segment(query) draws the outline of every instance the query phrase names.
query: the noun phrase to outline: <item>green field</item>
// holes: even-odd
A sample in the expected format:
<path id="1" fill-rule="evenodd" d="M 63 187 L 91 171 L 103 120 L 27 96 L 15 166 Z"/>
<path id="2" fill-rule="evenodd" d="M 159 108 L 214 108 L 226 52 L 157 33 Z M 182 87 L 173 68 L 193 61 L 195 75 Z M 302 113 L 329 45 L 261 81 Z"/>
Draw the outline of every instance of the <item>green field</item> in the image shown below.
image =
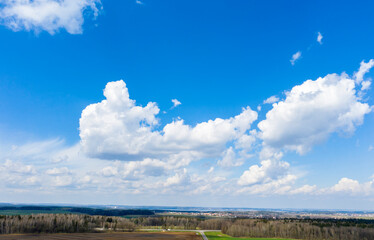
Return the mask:
<path id="1" fill-rule="evenodd" d="M 224 234 L 220 232 L 205 232 L 205 234 L 208 238 L 210 240 L 236 240 L 234 239 L 241 240 L 291 240 L 293 239 L 288 239 L 270 238 L 240 238 L 232 237 L 228 235 Z"/>

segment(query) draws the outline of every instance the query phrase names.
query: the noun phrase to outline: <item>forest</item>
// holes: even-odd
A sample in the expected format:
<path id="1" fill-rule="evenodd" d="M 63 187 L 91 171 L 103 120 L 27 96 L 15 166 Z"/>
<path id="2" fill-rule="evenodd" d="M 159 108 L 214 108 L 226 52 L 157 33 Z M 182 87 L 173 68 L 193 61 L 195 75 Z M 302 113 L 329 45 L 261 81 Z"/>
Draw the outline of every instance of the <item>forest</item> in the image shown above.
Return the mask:
<path id="1" fill-rule="evenodd" d="M 0 206 L 0 216 L 1 212 L 18 213 L 21 215 L 25 215 L 23 214 L 32 212 L 39 213 L 71 213 L 82 214 L 93 215 L 112 216 L 116 216 L 139 215 L 143 215 L 150 216 L 155 214 L 154 211 L 142 209 L 104 209 L 98 208 L 76 207 L 71 207 L 49 206 Z"/>
<path id="2" fill-rule="evenodd" d="M 305 239 L 316 240 L 367 240 L 374 239 L 374 220 L 350 219 L 250 219 L 246 218 L 238 219 L 233 219 L 215 218 L 207 219 L 196 217 L 154 216 L 150 216 L 127 218 L 115 216 L 107 216 L 80 214 L 34 214 L 26 215 L 0 216 L 0 234 L 29 233 L 76 233 L 104 231 L 133 231 L 141 229 L 152 228 L 157 227 L 165 229 L 208 230 L 220 230 L 224 233 L 234 237 L 256 237 L 279 238 Z"/>

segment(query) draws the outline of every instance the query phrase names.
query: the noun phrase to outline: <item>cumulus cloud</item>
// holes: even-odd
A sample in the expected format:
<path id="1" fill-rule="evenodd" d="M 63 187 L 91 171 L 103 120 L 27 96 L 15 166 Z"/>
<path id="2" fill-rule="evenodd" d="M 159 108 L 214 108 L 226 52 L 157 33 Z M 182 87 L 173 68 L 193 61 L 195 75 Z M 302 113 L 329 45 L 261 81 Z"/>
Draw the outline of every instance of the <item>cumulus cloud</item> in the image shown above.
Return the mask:
<path id="1" fill-rule="evenodd" d="M 279 98 L 275 96 L 272 96 L 270 97 L 263 101 L 265 102 L 262 103 L 267 104 L 272 104 L 279 101 Z"/>
<path id="2" fill-rule="evenodd" d="M 333 133 L 353 133 L 358 125 L 362 124 L 364 116 L 371 111 L 371 107 L 366 103 L 361 101 L 361 96 L 357 89 L 362 81 L 364 74 L 368 72 L 372 65 L 371 60 L 368 63 L 362 62 L 359 70 L 352 79 L 346 74 L 330 74 L 324 77 L 321 77 L 316 80 L 308 80 L 300 85 L 293 87 L 290 91 L 286 93 L 286 99 L 273 104 L 271 109 L 266 115 L 266 119 L 257 124 L 260 131 L 257 135 L 262 141 L 262 148 L 260 152 L 261 165 L 254 165 L 244 172 L 238 181 L 238 185 L 254 185 L 243 189 L 253 192 L 259 192 L 263 189 L 267 189 L 271 186 L 286 181 L 283 179 L 297 179 L 296 175 L 290 173 L 290 166 L 287 162 L 280 160 L 283 156 L 283 151 L 288 150 L 292 150 L 304 155 L 308 151 L 315 145 L 326 139 Z M 285 186 L 281 192 L 287 192 L 291 194 L 310 193 L 316 189 L 312 186 L 306 185 L 300 188 L 292 190 L 290 186 Z M 340 185 L 337 185 L 334 190 L 340 189 Z M 354 183 L 345 181 L 341 184 L 348 183 Z"/>
<path id="3" fill-rule="evenodd" d="M 64 146 L 64 142 L 58 139 L 15 146 L 0 152 L 0 190 L 9 188 L 26 190 L 40 189 L 51 191 L 57 189 L 81 190 L 94 189 L 101 193 L 154 194 L 179 192 L 185 194 L 245 194 L 262 195 L 285 194 L 338 194 L 367 195 L 372 194 L 372 182 L 361 183 L 353 179 L 343 178 L 335 185 L 324 189 L 319 189 L 314 185 L 294 186 L 301 174 L 282 158 L 288 149 L 304 154 L 316 144 L 326 139 L 333 133 L 352 133 L 371 109 L 359 94 L 363 82 L 368 81 L 364 76 L 371 66 L 370 61 L 361 63 L 360 69 L 351 77 L 345 74 L 331 74 L 314 80 L 309 80 L 291 89 L 282 101 L 273 99 L 272 108 L 258 125 L 258 130 L 251 129 L 251 125 L 257 118 L 257 113 L 246 107 L 237 115 L 226 119 L 218 118 L 198 123 L 192 127 L 179 118 L 162 126 L 158 117 L 159 109 L 156 103 L 151 102 L 143 106 L 131 99 L 126 84 L 122 81 L 108 83 L 104 91 L 105 100 L 88 106 L 82 112 L 80 123 L 80 132 L 81 142 L 71 147 Z M 260 162 L 248 167 L 238 179 L 235 175 L 238 169 L 227 171 L 221 167 L 239 167 L 248 160 L 258 149 Z M 200 172 L 189 165 L 193 160 L 209 160 Z M 211 166 L 216 161 L 218 166 Z"/>
<path id="4" fill-rule="evenodd" d="M 1 170 L 13 173 L 25 175 L 26 174 L 35 174 L 36 172 L 36 170 L 34 166 L 32 165 L 26 165 L 20 162 L 14 162 L 8 159 L 7 159 L 3 165 L 1 167 L 0 165 L 0 170 Z"/>
<path id="5" fill-rule="evenodd" d="M 164 184 L 166 187 L 174 185 L 183 185 L 188 184 L 189 180 L 190 182 L 190 177 L 188 173 L 187 174 L 187 169 L 184 168 L 182 172 L 177 173 L 173 176 L 169 177 Z"/>
<path id="6" fill-rule="evenodd" d="M 123 166 L 123 170 L 121 173 L 121 177 L 127 179 L 140 179 L 146 177 L 156 177 L 164 175 L 166 175 L 167 170 L 173 169 L 176 165 L 167 164 L 169 163 L 157 159 L 153 159 L 147 158 L 141 161 L 125 162 Z"/>
<path id="7" fill-rule="evenodd" d="M 322 43 L 323 36 L 322 35 L 319 31 L 317 37 L 317 41 L 319 44 L 323 44 Z"/>
<path id="8" fill-rule="evenodd" d="M 224 167 L 235 167 L 240 166 L 244 164 L 244 159 L 237 156 L 236 152 L 234 151 L 233 147 L 229 147 L 223 154 L 223 155 L 222 159 L 217 162 L 218 165 Z"/>
<path id="9" fill-rule="evenodd" d="M 261 160 L 261 166 L 257 165 L 254 165 L 244 172 L 238 181 L 238 185 L 248 185 L 268 183 L 274 181 L 274 180 L 278 181 L 285 177 L 288 178 L 290 165 L 287 162 L 275 160 Z"/>
<path id="10" fill-rule="evenodd" d="M 173 99 L 171 100 L 173 104 L 172 108 L 174 108 L 182 104 L 181 103 L 180 101 L 176 99 Z"/>
<path id="11" fill-rule="evenodd" d="M 301 154 L 303 154 L 310 150 L 313 145 L 319 143 L 327 138 L 331 133 L 338 132 L 353 133 L 358 125 L 362 124 L 364 116 L 370 112 L 371 108 L 367 103 L 361 102 L 356 90 L 356 81 L 344 73 L 340 75 L 336 74 L 330 74 L 324 77 L 321 77 L 316 80 L 308 80 L 301 84 L 292 88 L 291 91 L 287 92 L 285 100 L 273 104 L 273 108 L 266 114 L 266 119 L 259 123 L 258 127 L 261 131 L 259 135 L 263 141 L 264 146 L 268 146 L 277 149 L 285 149 L 294 150 Z"/>
<path id="12" fill-rule="evenodd" d="M 104 167 L 101 171 L 102 175 L 106 177 L 110 177 L 114 176 L 118 174 L 118 169 L 116 167 L 110 166 L 106 166 L 108 167 Z"/>
<path id="13" fill-rule="evenodd" d="M 5 187 L 15 188 L 15 189 L 19 188 L 23 188 L 26 186 L 31 186 L 35 185 L 41 181 L 37 176 L 37 170 L 35 166 L 31 165 L 27 165 L 19 161 L 14 161 L 7 159 L 4 163 L 0 164 L 0 185 L 5 184 Z"/>
<path id="14" fill-rule="evenodd" d="M 355 195 L 358 194 L 367 195 L 371 193 L 373 193 L 373 181 L 371 181 L 364 183 L 360 183 L 356 180 L 355 180 L 348 178 L 341 178 L 339 182 L 330 189 L 329 192 L 334 193 L 339 192 L 343 193 L 347 193 Z"/>
<path id="15" fill-rule="evenodd" d="M 301 51 L 299 51 L 294 54 L 292 56 L 291 61 L 290 59 L 291 65 L 295 65 L 295 63 L 301 56 Z"/>
<path id="16" fill-rule="evenodd" d="M 92 12 L 95 18 L 98 14 L 99 10 L 100 0 L 0 0 L 0 22 L 14 31 L 20 31 L 22 30 L 39 32 L 42 31 L 46 31 L 52 35 L 61 29 L 65 29 L 69 34 L 78 34 L 82 33 L 82 26 L 84 22 L 84 13 L 88 11 Z"/>
<path id="17" fill-rule="evenodd" d="M 155 130 L 159 123 L 156 115 L 160 112 L 156 103 L 150 102 L 144 107 L 136 105 L 135 100 L 130 99 L 127 87 L 124 81 L 120 81 L 108 83 L 104 91 L 104 95 L 106 99 L 98 103 L 90 105 L 83 110 L 80 120 L 80 130 L 81 144 L 84 150 L 88 155 L 101 158 L 113 158 L 121 160 L 137 160 L 147 158 L 180 156 L 207 157 L 219 156 L 225 149 L 228 142 L 238 139 L 247 133 L 251 126 L 251 123 L 257 119 L 257 112 L 253 111 L 248 107 L 243 109 L 239 115 L 226 119 L 217 118 L 206 122 L 201 122 L 194 126 L 186 125 L 182 119 L 177 119 L 170 123 L 165 125 L 161 130 Z"/>

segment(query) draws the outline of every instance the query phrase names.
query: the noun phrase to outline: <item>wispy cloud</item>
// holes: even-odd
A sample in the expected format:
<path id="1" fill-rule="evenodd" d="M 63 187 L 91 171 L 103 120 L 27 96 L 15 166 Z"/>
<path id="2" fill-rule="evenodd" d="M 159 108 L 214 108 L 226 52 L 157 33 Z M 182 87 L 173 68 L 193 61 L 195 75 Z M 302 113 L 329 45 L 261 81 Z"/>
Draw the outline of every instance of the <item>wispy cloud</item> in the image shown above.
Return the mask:
<path id="1" fill-rule="evenodd" d="M 290 61 L 292 65 L 295 65 L 295 63 L 301 56 L 301 51 L 300 51 L 296 52 L 296 53 L 292 55 L 292 57 Z"/>
<path id="2" fill-rule="evenodd" d="M 267 104 L 271 104 L 279 101 L 279 98 L 275 96 L 272 96 L 270 97 L 263 101 L 265 102 L 262 103 Z"/>
<path id="3" fill-rule="evenodd" d="M 174 108 L 182 104 L 181 103 L 180 101 L 176 99 L 173 99 L 171 100 L 173 104 L 172 108 Z"/>
<path id="4" fill-rule="evenodd" d="M 323 36 L 322 35 L 319 31 L 317 37 L 317 41 L 319 44 L 323 44 L 322 43 Z"/>

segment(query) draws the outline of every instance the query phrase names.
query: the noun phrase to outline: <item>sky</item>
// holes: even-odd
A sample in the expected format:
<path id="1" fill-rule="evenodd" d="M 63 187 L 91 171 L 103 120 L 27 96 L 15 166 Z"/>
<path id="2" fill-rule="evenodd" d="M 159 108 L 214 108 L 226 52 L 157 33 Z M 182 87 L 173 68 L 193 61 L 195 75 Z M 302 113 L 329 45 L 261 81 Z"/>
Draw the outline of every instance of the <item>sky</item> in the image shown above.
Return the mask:
<path id="1" fill-rule="evenodd" d="M 374 107 L 372 83 L 374 61 L 373 4 L 369 1 L 223 1 L 81 0 L 0 0 L 0 202 L 27 203 L 100 204 L 178 206 L 278 208 L 343 209 L 374 210 Z"/>

